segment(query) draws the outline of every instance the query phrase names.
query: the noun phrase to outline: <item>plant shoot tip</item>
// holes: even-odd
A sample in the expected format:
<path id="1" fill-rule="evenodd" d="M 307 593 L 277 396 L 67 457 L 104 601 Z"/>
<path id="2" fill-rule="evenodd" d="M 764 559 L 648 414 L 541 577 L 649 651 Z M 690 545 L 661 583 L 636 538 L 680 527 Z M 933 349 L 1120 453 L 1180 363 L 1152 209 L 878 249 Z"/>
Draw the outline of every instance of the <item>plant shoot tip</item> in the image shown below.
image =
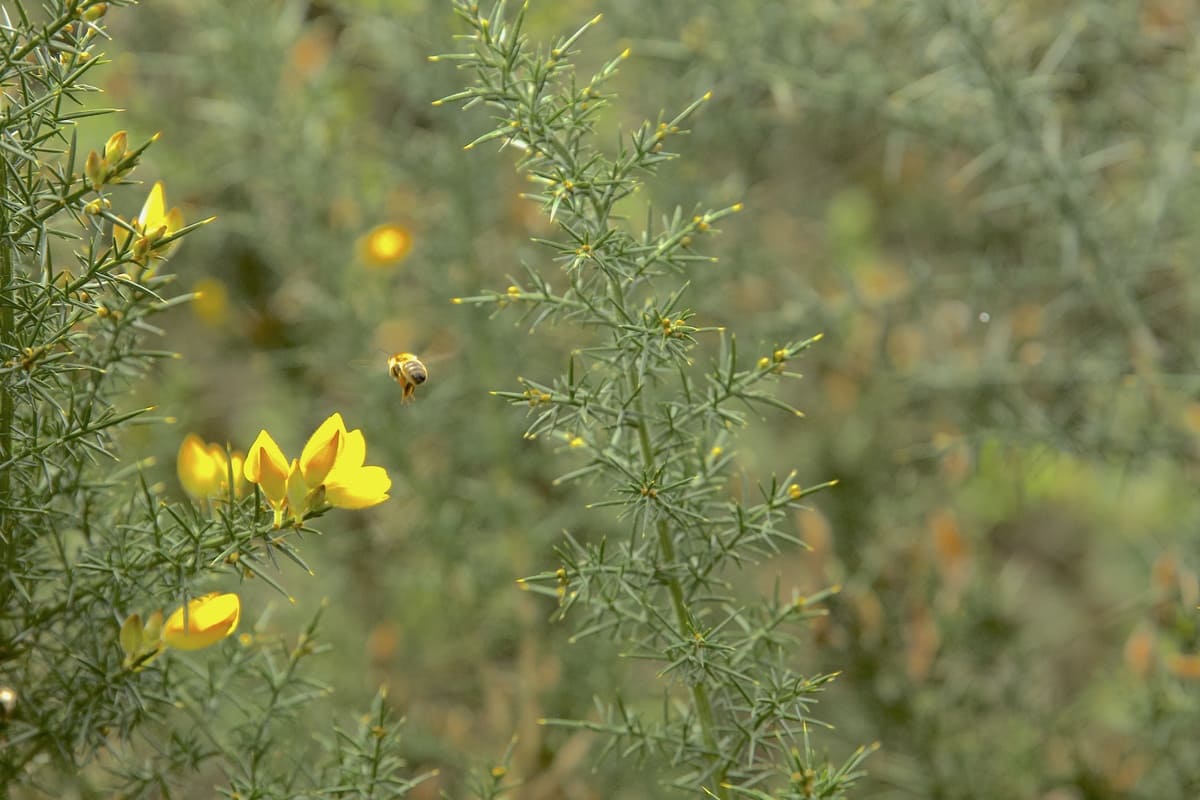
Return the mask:
<path id="1" fill-rule="evenodd" d="M 707 101 L 711 99 L 713 95 L 712 90 L 708 90 L 702 97 L 702 101 Z"/>
<path id="2" fill-rule="evenodd" d="M 589 25 L 593 25 L 597 24 L 601 21 L 603 17 L 602 13 L 595 16 L 589 23 Z"/>

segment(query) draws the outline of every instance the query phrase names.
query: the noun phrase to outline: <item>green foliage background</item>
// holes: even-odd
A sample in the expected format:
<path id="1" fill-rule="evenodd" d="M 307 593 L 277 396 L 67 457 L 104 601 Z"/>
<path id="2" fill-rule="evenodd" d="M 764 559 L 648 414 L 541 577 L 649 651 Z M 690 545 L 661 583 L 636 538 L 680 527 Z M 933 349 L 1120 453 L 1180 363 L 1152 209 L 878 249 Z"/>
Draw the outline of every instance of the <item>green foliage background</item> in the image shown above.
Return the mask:
<path id="1" fill-rule="evenodd" d="M 802 671 L 844 671 L 815 713 L 837 728 L 818 739 L 837 756 L 879 738 L 860 796 L 910 798 L 1179 798 L 1199 795 L 1196 481 L 1200 428 L 1197 136 L 1200 132 L 1200 14 L 1186 1 L 958 2 L 947 0 L 680 3 L 618 1 L 532 4 L 527 33 L 546 42 L 600 11 L 606 19 L 582 44 L 584 64 L 599 64 L 629 45 L 610 125 L 630 125 L 713 90 L 678 161 L 630 211 L 746 202 L 746 213 L 723 220 L 718 263 L 695 274 L 690 302 L 702 324 L 736 327 L 741 347 L 766 353 L 798 331 L 826 336 L 805 358 L 806 379 L 780 388 L 808 417 L 764 414 L 738 455 L 747 483 L 800 463 L 802 484 L 841 480 L 796 521 L 812 550 L 747 573 L 747 580 L 807 594 L 840 583 L 828 616 L 806 634 Z M 587 717 L 593 696 L 643 677 L 600 639 L 572 645 L 543 600 L 518 591 L 513 579 L 549 568 L 562 529 L 587 537 L 607 523 L 584 510 L 589 488 L 551 485 L 571 462 L 549 443 L 522 441 L 523 418 L 486 393 L 559 367 L 569 331 L 530 337 L 515 316 L 451 305 L 449 298 L 505 285 L 523 262 L 545 265 L 528 238 L 548 230 L 502 152 L 460 149 L 486 126 L 482 113 L 429 104 L 459 89 L 464 76 L 425 57 L 450 50 L 459 27 L 445 2 L 262 2 L 163 0 L 111 13 L 112 62 L 94 74 L 136 141 L 163 131 L 137 177 L 166 176 L 168 197 L 191 221 L 215 213 L 217 222 L 188 238 L 171 261 L 184 285 L 225 286 L 229 299 L 219 319 L 177 309 L 166 324 L 165 344 L 183 354 L 140 390 L 179 424 L 137 428 L 124 452 L 158 456 L 164 481 L 186 431 L 243 448 L 266 426 L 289 452 L 332 410 L 366 433 L 370 459 L 394 475 L 393 500 L 369 512 L 343 515 L 304 550 L 316 578 L 284 569 L 295 610 L 268 589 L 246 596 L 248 610 L 279 606 L 265 626 L 298 625 L 326 596 L 324 673 L 337 690 L 335 708 L 313 704 L 316 720 L 365 706 L 381 682 L 406 718 L 404 745 L 413 768 L 444 771 L 412 796 L 461 793 L 464 770 L 500 758 L 517 732 L 510 770 L 529 781 L 518 797 L 656 797 L 660 790 L 634 766 L 610 759 L 591 776 L 594 739 L 538 727 L 539 717 Z M 410 229 L 415 247 L 396 269 L 369 269 L 355 249 L 365 231 L 389 221 Z M 432 375 L 409 407 L 385 373 L 387 354 L 419 351 Z M 112 122 L 81 128 L 81 141 L 103 142 Z M 208 796 L 214 776 L 201 773 L 193 796 Z"/>

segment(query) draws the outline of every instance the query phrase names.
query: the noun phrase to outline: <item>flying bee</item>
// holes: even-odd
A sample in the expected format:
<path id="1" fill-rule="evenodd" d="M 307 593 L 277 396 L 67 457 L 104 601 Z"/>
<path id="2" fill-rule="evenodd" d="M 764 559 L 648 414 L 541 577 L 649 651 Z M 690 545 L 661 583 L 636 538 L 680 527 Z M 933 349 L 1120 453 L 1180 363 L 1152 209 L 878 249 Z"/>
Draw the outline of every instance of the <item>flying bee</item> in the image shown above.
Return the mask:
<path id="1" fill-rule="evenodd" d="M 402 402 L 411 402 L 417 386 L 427 381 L 428 377 L 428 371 L 426 367 L 414 354 L 405 352 L 392 355 L 388 360 L 389 375 L 402 387 Z"/>

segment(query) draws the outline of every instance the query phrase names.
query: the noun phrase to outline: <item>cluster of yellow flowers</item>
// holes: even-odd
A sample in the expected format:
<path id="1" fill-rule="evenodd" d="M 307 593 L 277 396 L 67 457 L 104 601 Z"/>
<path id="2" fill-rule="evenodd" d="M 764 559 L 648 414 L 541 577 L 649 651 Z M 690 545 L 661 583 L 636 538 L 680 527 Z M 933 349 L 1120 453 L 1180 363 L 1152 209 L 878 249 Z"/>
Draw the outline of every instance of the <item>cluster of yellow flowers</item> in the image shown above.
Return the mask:
<path id="1" fill-rule="evenodd" d="M 365 466 L 366 445 L 362 430 L 347 430 L 340 413 L 334 413 L 310 436 L 299 458 L 289 461 L 266 429 L 259 432 L 247 455 L 206 441 L 191 433 L 182 441 L 177 458 L 177 475 L 186 493 L 196 502 L 205 503 L 244 497 L 249 483 L 257 485 L 274 511 L 274 527 L 282 527 L 286 518 L 299 525 L 309 515 L 332 507 L 362 509 L 388 500 L 391 480 L 383 466 Z M 161 610 L 152 613 L 144 623 L 138 614 L 129 615 L 119 633 L 126 669 L 141 670 L 167 648 L 197 650 L 218 642 L 235 632 L 240 614 L 240 599 L 233 593 L 211 593 L 191 600 L 164 620 Z"/>
<path id="2" fill-rule="evenodd" d="M 340 413 L 334 413 L 322 423 L 306 442 L 299 459 L 288 460 L 268 432 L 262 429 L 251 446 L 244 464 L 244 477 L 250 482 L 258 485 L 274 510 L 276 527 L 282 526 L 286 512 L 297 525 L 309 515 L 330 508 L 362 509 L 388 500 L 391 480 L 383 466 L 365 466 L 366 444 L 361 430 L 347 431 Z"/>
<path id="3" fill-rule="evenodd" d="M 178 454 L 177 469 L 180 482 L 189 496 L 199 503 L 232 496 L 236 500 L 244 495 L 247 482 L 258 485 L 274 511 L 274 527 L 282 527 L 287 516 L 296 524 L 302 523 L 306 516 L 332 507 L 354 509 L 370 507 L 388 499 L 391 481 L 384 467 L 365 465 L 366 443 L 361 430 L 347 431 L 340 413 L 334 413 L 310 436 L 298 459 L 288 460 L 266 429 L 260 432 L 246 455 L 204 441 L 193 433 L 185 437 Z"/>

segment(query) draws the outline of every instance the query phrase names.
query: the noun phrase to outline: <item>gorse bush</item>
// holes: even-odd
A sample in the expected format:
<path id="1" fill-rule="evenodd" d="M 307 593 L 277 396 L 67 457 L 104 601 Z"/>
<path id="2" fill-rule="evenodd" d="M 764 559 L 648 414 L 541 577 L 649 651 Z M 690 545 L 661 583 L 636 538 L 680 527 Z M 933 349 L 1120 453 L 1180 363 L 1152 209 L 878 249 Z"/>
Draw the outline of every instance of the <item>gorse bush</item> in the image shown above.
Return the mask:
<path id="1" fill-rule="evenodd" d="M 297 636 L 275 631 L 234 592 L 208 591 L 256 576 L 282 591 L 276 575 L 280 558 L 306 566 L 293 544 L 308 520 L 334 507 L 363 508 L 385 501 L 390 481 L 383 468 L 365 465 L 365 438 L 334 413 L 312 436 L 298 459 L 288 461 L 265 429 L 245 454 L 188 437 L 179 450 L 178 475 L 191 501 L 170 501 L 152 459 L 120 458 L 122 430 L 164 421 L 127 399 L 154 363 L 172 353 L 150 347 L 157 316 L 190 298 L 174 292 L 173 251 L 200 223 L 185 225 L 179 209 L 167 209 L 163 183 L 153 184 L 137 217 L 123 218 L 114 209 L 136 197 L 127 189 L 150 142 L 133 145 L 121 130 L 93 149 L 80 142 L 76 124 L 99 113 L 84 103 L 110 4 L 61 0 L 33 13 L 18 4 L 2 30 L 4 184 L 0 210 L 0 374 L 0 530 L 5 568 L 0 590 L 0 680 L 4 700 L 0 725 L 0 785 L 56 796 L 66 792 L 164 796 L 202 770 L 230 796 L 289 797 L 316 787 L 326 796 L 399 796 L 415 782 L 403 777 L 394 722 L 380 695 L 357 730 L 332 730 L 314 762 L 312 742 L 281 749 L 276 740 L 299 708 L 328 692 L 306 672 L 310 660 L 325 649 L 315 633 L 319 610 Z M 221 643 L 217 659 L 187 654 Z"/>
<path id="2" fill-rule="evenodd" d="M 616 0 L 474 7 L 472 3 L 275 0 L 159 0 L 144 4 L 8 0 L 0 26 L 0 231 L 0 545 L 0 786 L 13 797 L 623 797 L 1111 798 L 1200 797 L 1200 647 L 1196 467 L 1200 452 L 1196 192 L 1198 8 L 1177 0 L 815 2 Z M 385 363 L 396 352 L 416 353 L 430 375 L 406 404 Z"/>
<path id="3" fill-rule="evenodd" d="M 557 278 L 530 267 L 505 289 L 454 301 L 517 308 L 537 325 L 570 325 L 586 343 L 566 355 L 567 367 L 558 378 L 521 379 L 523 390 L 498 392 L 534 417 L 525 436 L 559 442 L 582 463 L 556 482 L 586 480 L 606 492 L 593 508 L 616 507 L 623 534 L 607 532 L 594 542 L 569 536 L 559 549 L 562 567 L 530 578 L 523 586 L 559 599 L 557 618 L 578 618 L 575 639 L 601 635 L 617 643 L 626 656 L 656 664 L 662 710 L 644 711 L 645 696 L 600 699 L 596 719 L 548 720 L 548 724 L 586 728 L 610 737 L 604 749 L 672 768 L 665 776 L 675 786 L 720 797 L 837 797 L 855 780 L 865 748 L 836 768 L 817 756 L 810 742 L 810 707 L 832 675 L 802 676 L 789 667 L 790 633 L 795 623 L 817 614 L 830 589 L 806 597 L 777 587 L 775 596 L 755 601 L 741 592 L 733 570 L 800 544 L 785 515 L 825 483 L 803 488 L 792 475 L 737 492 L 730 487 L 736 432 L 764 408 L 793 420 L 800 414 L 768 390 L 818 337 L 782 344 L 764 354 L 739 357 L 734 334 L 703 324 L 703 314 L 686 306 L 687 275 L 714 260 L 698 252 L 719 221 L 742 206 L 689 214 L 678 208 L 635 229 L 621 217 L 622 204 L 670 158 L 688 120 L 703 104 L 707 95 L 671 118 L 620 135 L 614 153 L 597 146 L 597 118 L 610 102 L 605 85 L 628 52 L 606 63 L 587 81 L 577 76 L 571 61 L 576 45 L 599 17 L 549 48 L 532 46 L 523 33 L 524 8 L 510 21 L 501 2 L 484 14 L 474 2 L 454 6 L 473 29 L 471 50 L 449 57 L 476 76 L 472 86 L 443 100 L 482 106 L 494 114 L 495 127 L 466 147 L 493 141 L 520 154 L 518 166 L 536 187 L 528 195 L 557 226 L 560 238 L 538 240 L 563 267 Z M 711 368 L 701 368 L 703 337 L 716 346 Z"/>

